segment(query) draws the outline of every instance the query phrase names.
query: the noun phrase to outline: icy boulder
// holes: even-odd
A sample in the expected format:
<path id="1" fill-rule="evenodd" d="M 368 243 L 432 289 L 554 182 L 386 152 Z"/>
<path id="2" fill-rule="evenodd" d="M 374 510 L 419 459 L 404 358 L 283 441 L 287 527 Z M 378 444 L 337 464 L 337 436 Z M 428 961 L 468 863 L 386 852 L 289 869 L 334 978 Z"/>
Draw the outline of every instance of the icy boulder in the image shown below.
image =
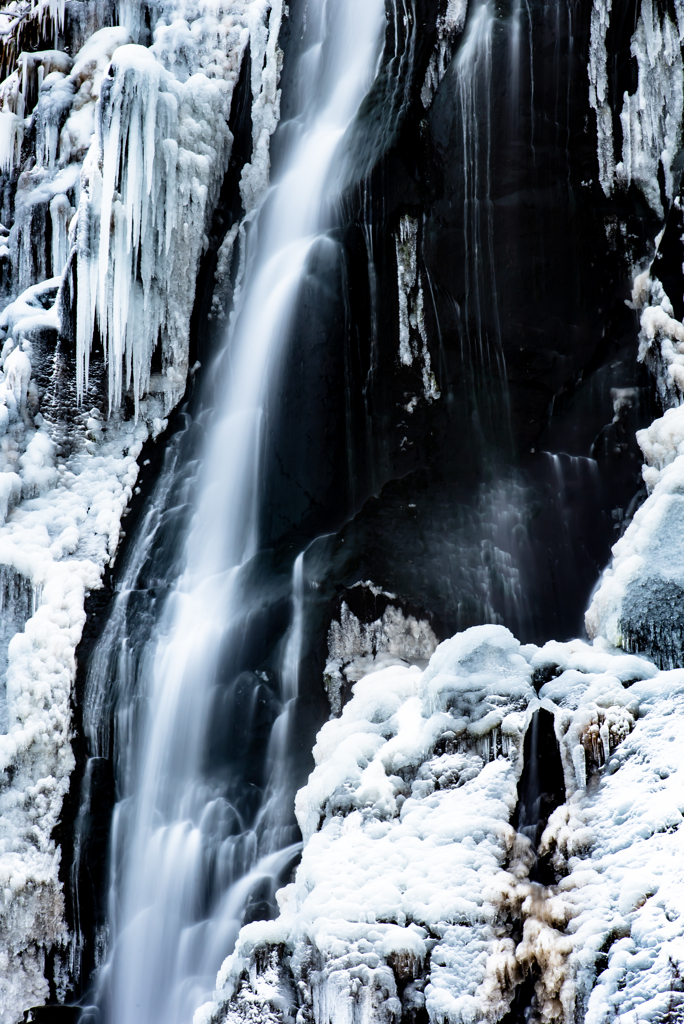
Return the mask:
<path id="1" fill-rule="evenodd" d="M 678 713 L 680 675 L 667 676 L 645 659 L 581 641 L 522 647 L 503 626 L 483 626 L 467 630 L 439 646 L 426 669 L 393 665 L 359 679 L 341 715 L 323 726 L 314 751 L 316 766 L 296 802 L 305 847 L 295 880 L 278 893 L 279 919 L 246 925 L 217 979 L 217 1000 L 197 1012 L 194 1024 L 237 1024 L 242 1021 L 388 1024 L 422 1019 L 453 1024 L 502 1021 L 513 1005 L 538 1024 L 576 1024 L 590 1010 L 604 1024 L 625 976 L 654 994 L 654 1007 L 662 1007 L 671 979 L 662 971 L 637 978 L 636 971 L 663 964 L 680 926 L 660 930 L 655 950 L 643 959 L 646 917 L 638 917 L 655 884 L 649 875 L 642 884 L 630 868 L 630 844 L 640 835 L 659 858 L 663 833 L 681 819 L 679 781 L 660 785 L 679 762 L 666 737 L 651 748 L 651 738 L 671 709 Z M 516 829 L 527 761 L 534 761 L 534 728 L 544 710 L 565 778 L 565 789 L 543 826 L 538 849 Z M 598 980 L 606 989 L 591 996 L 597 974 L 615 955 L 614 974 Z M 544 885 L 534 871 L 542 858 L 548 867 Z M 676 864 L 670 860 L 668 880 L 679 885 Z M 630 793 L 638 779 L 645 782 L 637 800 Z M 611 841 L 610 819 L 617 823 L 617 845 Z M 602 869 L 609 881 L 605 893 L 600 890 Z M 595 887 L 589 897 L 583 879 Z M 634 798 L 635 818 L 627 809 Z"/>
<path id="2" fill-rule="evenodd" d="M 684 927 L 681 922 L 684 758 L 676 743 L 684 713 L 684 672 L 660 673 L 647 659 L 581 640 L 523 647 L 501 626 L 474 627 L 439 646 L 426 669 L 393 666 L 359 680 L 341 716 L 320 729 L 314 752 L 315 768 L 296 802 L 305 845 L 295 881 L 279 893 L 280 918 L 247 925 L 218 976 L 216 1001 L 198 1011 L 194 1024 L 236 1024 L 247 1021 L 348 1024 L 426 1020 L 451 1024 L 503 1021 L 508 1013 L 537 1024 L 629 1024 L 680 1019 L 684 1001 L 679 967 L 684 953 Z M 546 821 L 537 850 L 514 827 L 534 745 L 532 727 L 543 710 L 552 723 L 565 778 L 565 793 Z M 548 879 L 542 884 L 536 867 L 545 860 Z"/>
<path id="3" fill-rule="evenodd" d="M 680 666 L 684 663 L 684 509 L 684 458 L 680 457 L 663 470 L 659 481 L 650 497 L 637 513 L 625 534 L 614 547 L 612 567 L 606 571 L 586 616 L 589 635 L 603 635 L 612 643 L 628 650 L 649 652 L 664 669 Z"/>
<path id="4" fill-rule="evenodd" d="M 615 646 L 652 655 L 664 669 L 684 665 L 684 478 L 684 326 L 674 318 L 671 303 L 660 282 L 647 271 L 635 278 L 632 298 L 634 307 L 641 310 L 640 357 L 654 374 L 666 413 L 636 435 L 645 460 L 642 472 L 649 497 L 635 514 L 624 535 L 614 547 L 612 564 L 605 572 L 586 615 L 587 631 L 591 637 L 602 636 Z"/>
<path id="5" fill-rule="evenodd" d="M 233 1001 L 232 1015 L 243 1016 L 246 994 L 239 986 L 257 945 L 285 943 L 292 949 L 291 966 L 296 986 L 304 987 L 315 1021 L 396 1020 L 426 1008 L 433 1019 L 494 1020 L 508 1005 L 504 994 L 513 986 L 508 967 L 516 968 L 512 942 L 505 937 L 506 906 L 501 897 L 501 873 L 512 856 L 517 834 L 509 822 L 516 805 L 522 738 L 535 694 L 530 663 L 520 654 L 520 645 L 503 626 L 476 627 L 439 646 L 424 673 L 417 667 L 392 666 L 357 681 L 352 701 L 321 730 L 314 752 L 316 767 L 295 805 L 306 846 L 295 882 L 280 892 L 281 917 L 276 922 L 246 926 L 235 954 L 225 965 L 218 984 Z"/>

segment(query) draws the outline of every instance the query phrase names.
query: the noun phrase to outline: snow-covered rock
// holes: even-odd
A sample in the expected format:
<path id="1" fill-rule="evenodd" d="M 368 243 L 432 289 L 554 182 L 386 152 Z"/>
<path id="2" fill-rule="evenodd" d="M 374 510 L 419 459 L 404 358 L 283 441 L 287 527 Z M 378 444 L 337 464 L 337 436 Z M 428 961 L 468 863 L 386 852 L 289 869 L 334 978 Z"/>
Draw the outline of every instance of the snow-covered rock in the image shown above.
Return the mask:
<path id="1" fill-rule="evenodd" d="M 305 846 L 295 880 L 278 894 L 279 918 L 247 925 L 218 976 L 216 1000 L 196 1013 L 195 1024 L 252 1020 L 339 1022 L 411 1020 L 426 1010 L 431 1020 L 455 1024 L 501 1020 L 525 977 L 533 980 L 528 1019 L 541 1022 L 637 1020 L 628 1013 L 641 1000 L 639 1020 L 656 1020 L 665 1005 L 679 1005 L 679 988 L 672 966 L 684 932 L 675 907 L 682 875 L 678 865 L 684 761 L 673 745 L 682 706 L 683 673 L 661 673 L 649 660 L 583 641 L 521 646 L 503 626 L 474 627 L 439 645 L 427 668 L 392 666 L 360 679 L 341 715 L 322 727 L 314 752 L 316 766 L 295 804 Z M 551 813 L 538 850 L 514 826 L 528 728 L 541 709 L 552 716 L 565 782 L 565 800 Z M 533 876 L 537 857 L 547 860 L 553 880 L 543 885 Z"/>
<path id="2" fill-rule="evenodd" d="M 640 313 L 641 324 L 639 357 L 653 373 L 665 412 L 647 428 L 636 433 L 645 461 L 642 472 L 648 495 L 614 548 L 611 565 L 605 570 L 585 617 L 589 637 L 603 636 L 612 645 L 652 654 L 664 668 L 679 667 L 684 659 L 684 615 L 681 610 L 684 593 L 684 348 L 684 326 L 674 318 L 672 305 L 660 282 L 647 269 L 635 278 L 631 303 Z"/>

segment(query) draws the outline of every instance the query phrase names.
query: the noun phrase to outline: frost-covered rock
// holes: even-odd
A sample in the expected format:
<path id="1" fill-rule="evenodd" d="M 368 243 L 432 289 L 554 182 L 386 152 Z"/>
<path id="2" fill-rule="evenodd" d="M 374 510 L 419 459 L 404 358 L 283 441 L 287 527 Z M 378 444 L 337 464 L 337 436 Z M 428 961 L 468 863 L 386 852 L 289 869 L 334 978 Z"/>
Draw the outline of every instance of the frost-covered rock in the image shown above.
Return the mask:
<path id="1" fill-rule="evenodd" d="M 684 703 L 684 674 L 675 670 L 633 684 L 624 694 L 639 711 L 634 727 L 607 759 L 594 791 L 579 792 L 552 814 L 542 840 L 542 848 L 552 855 L 561 879 L 558 889 L 566 908 L 572 944 L 566 969 L 574 979 L 575 1001 L 587 1024 L 626 1024 L 635 1020 L 652 1022 L 679 1019 L 684 1005 L 684 992 L 680 975 L 684 940 L 681 912 L 682 886 L 684 764 L 679 740 Z"/>
<path id="2" fill-rule="evenodd" d="M 646 659 L 582 641 L 522 647 L 503 626 L 475 627 L 440 645 L 426 668 L 393 666 L 360 679 L 341 716 L 322 727 L 314 752 L 316 767 L 295 803 L 305 845 L 295 880 L 278 894 L 279 918 L 246 926 L 217 980 L 217 1001 L 197 1011 L 196 1024 L 257 1019 L 325 1023 L 411 1020 L 427 1010 L 430 1020 L 449 1022 L 499 1021 L 509 1009 L 518 985 L 528 976 L 534 981 L 529 1020 L 572 1024 L 619 991 L 618 978 L 666 961 L 674 935 L 684 934 L 680 924 L 663 930 L 642 969 L 620 954 L 620 940 L 631 935 L 630 956 L 645 942 L 646 920 L 638 917 L 649 882 L 630 870 L 629 845 L 638 834 L 659 851 L 663 821 L 674 827 L 681 820 L 679 782 L 652 802 L 653 783 L 644 784 L 631 818 L 626 812 L 637 775 L 644 783 L 660 770 L 660 755 L 644 757 L 657 722 L 680 706 L 667 689 L 680 678 L 661 673 Z M 565 780 L 565 799 L 551 815 L 537 851 L 514 826 L 528 727 L 541 709 L 552 716 Z M 672 976 L 659 969 L 639 982 L 661 1007 Z M 598 969 L 615 955 L 615 974 L 603 995 L 591 995 Z M 619 803 L 626 836 L 614 845 L 608 824 Z M 533 879 L 537 856 L 549 863 L 554 880 L 544 885 Z M 593 885 L 607 884 L 606 891 L 585 891 L 584 877 Z M 679 877 L 673 859 L 668 867 L 674 884 Z M 618 908 L 624 906 L 620 927 L 616 930 Z M 670 752 L 667 736 L 657 746 Z"/>
<path id="3" fill-rule="evenodd" d="M 641 324 L 639 357 L 654 374 L 665 414 L 636 435 L 645 460 L 642 472 L 649 497 L 635 514 L 626 531 L 614 547 L 611 565 L 605 571 L 585 617 L 589 636 L 603 636 L 613 645 L 652 654 L 665 669 L 680 666 L 684 660 L 684 546 L 684 326 L 674 318 L 672 305 L 660 282 L 647 270 L 635 278 L 632 299 L 633 306 L 640 311 Z"/>
<path id="4" fill-rule="evenodd" d="M 332 621 L 328 634 L 328 659 L 324 673 L 324 683 L 333 716 L 338 716 L 349 694 L 350 686 L 365 675 L 392 665 L 417 665 L 423 668 L 439 644 L 429 622 L 407 615 L 393 604 L 388 604 L 381 616 L 369 623 L 362 623 L 343 600 L 341 605 L 339 620 Z M 396 600 L 396 595 L 385 593 L 368 581 L 355 586 L 365 588 L 379 596 Z"/>
<path id="5" fill-rule="evenodd" d="M 44 968 L 48 949 L 67 946 L 59 868 L 60 852 L 52 837 L 74 762 L 70 742 L 72 688 L 87 593 L 100 586 L 104 568 L 116 558 L 123 514 L 133 494 L 143 442 L 165 430 L 167 414 L 186 390 L 189 332 L 199 262 L 230 156 L 232 139 L 228 124 L 233 93 L 247 48 L 252 52 L 253 166 L 243 168 L 245 207 L 268 182 L 268 142 L 278 120 L 279 33 L 282 10 L 279 0 L 155 0 L 146 6 L 153 33 L 150 47 L 141 46 L 144 5 L 130 2 L 84 4 L 70 56 L 64 52 L 65 0 L 14 1 L 0 13 L 5 79 L 0 84 L 0 172 L 3 176 L 0 260 L 5 301 L 0 316 L 0 600 L 4 613 L 0 650 L 0 1022 L 14 1024 L 29 1006 L 44 1002 L 49 992 Z M 54 45 L 21 55 L 20 44 L 27 30 L 53 40 Z M 107 365 L 93 372 L 92 349 L 96 328 Z M 162 370 L 151 378 L 151 359 L 159 344 Z M 121 407 L 125 395 L 134 401 L 134 417 Z M 120 24 L 106 24 L 119 6 Z"/>

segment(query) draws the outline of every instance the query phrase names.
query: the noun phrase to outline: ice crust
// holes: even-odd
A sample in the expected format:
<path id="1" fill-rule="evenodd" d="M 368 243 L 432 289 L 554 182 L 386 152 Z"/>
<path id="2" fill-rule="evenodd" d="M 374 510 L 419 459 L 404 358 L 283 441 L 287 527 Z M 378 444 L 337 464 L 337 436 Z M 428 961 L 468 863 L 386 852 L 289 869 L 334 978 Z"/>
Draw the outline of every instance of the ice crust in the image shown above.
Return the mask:
<path id="1" fill-rule="evenodd" d="M 0 591 L 4 626 L 0 647 L 0 1023 L 14 1024 L 27 1008 L 46 1000 L 45 955 L 56 944 L 58 962 L 67 946 L 59 868 L 60 852 L 52 837 L 74 762 L 70 744 L 71 696 L 87 592 L 101 586 L 103 571 L 116 557 L 123 514 L 134 491 L 142 443 L 166 429 L 166 415 L 186 390 L 190 322 L 198 265 L 231 150 L 229 109 L 247 44 L 251 49 L 254 147 L 251 164 L 243 167 L 242 198 L 248 210 L 269 180 L 268 144 L 279 115 L 277 40 L 282 12 L 279 0 L 161 0 L 153 9 L 154 39 L 149 49 L 139 45 L 140 4 L 121 3 L 122 25 L 97 29 L 73 58 L 55 49 L 19 56 L 15 70 L 0 84 L 0 168 L 14 189 L 14 223 L 2 224 L 0 260 L 12 286 L 0 312 Z M 75 341 L 78 378 L 72 409 L 54 409 L 37 383 L 36 372 Z M 9 4 L 0 16 L 0 34 L 11 35 L 23 18 L 41 18 L 46 33 L 64 17 L 64 0 L 42 0 L 35 4 Z M 104 388 L 88 371 L 96 320 L 108 362 Z M 31 130 L 35 139 L 34 164 L 19 168 L 21 141 Z M 150 362 L 160 338 L 162 373 L 150 377 Z M 133 400 L 133 417 L 121 408 L 124 395 Z"/>
<path id="2" fill-rule="evenodd" d="M 437 20 L 437 40 L 430 59 L 421 91 L 421 99 L 425 108 L 429 109 L 435 94 L 445 75 L 450 63 L 456 39 L 463 31 L 466 21 L 468 5 L 467 0 L 448 0 L 444 14 L 439 16 Z"/>
<path id="3" fill-rule="evenodd" d="M 438 641 L 428 621 L 405 615 L 401 608 L 390 603 L 377 619 L 369 623 L 362 623 L 350 610 L 344 600 L 341 605 L 339 620 L 333 620 L 328 631 L 328 659 L 324 672 L 324 683 L 333 716 L 340 715 L 346 689 L 365 675 L 393 665 L 417 665 L 424 667 L 437 646 Z M 396 595 L 386 594 L 369 581 L 355 585 L 370 589 L 374 593 L 396 600 Z"/>
<path id="4" fill-rule="evenodd" d="M 672 964 L 680 964 L 684 934 L 680 914 L 684 757 L 675 741 L 684 704 L 684 671 L 661 672 L 647 659 L 617 651 L 604 641 L 521 646 L 503 626 L 475 627 L 438 646 L 426 669 L 394 665 L 359 679 L 342 714 L 322 727 L 314 750 L 315 768 L 295 803 L 305 845 L 295 880 L 278 893 L 279 918 L 243 927 L 235 951 L 218 973 L 216 999 L 196 1013 L 195 1024 L 259 1020 L 322 1024 L 394 1022 L 427 1008 L 430 1020 L 455 1024 L 498 1021 L 508 1011 L 517 985 L 531 972 L 536 979 L 530 1021 L 548 1022 L 658 1021 L 668 1007 L 678 1009 L 684 995 Z M 546 886 L 529 879 L 535 850 L 511 825 L 522 770 L 525 731 L 540 707 L 552 714 L 565 777 L 565 801 L 551 814 L 538 851 L 552 866 L 556 881 Z"/>

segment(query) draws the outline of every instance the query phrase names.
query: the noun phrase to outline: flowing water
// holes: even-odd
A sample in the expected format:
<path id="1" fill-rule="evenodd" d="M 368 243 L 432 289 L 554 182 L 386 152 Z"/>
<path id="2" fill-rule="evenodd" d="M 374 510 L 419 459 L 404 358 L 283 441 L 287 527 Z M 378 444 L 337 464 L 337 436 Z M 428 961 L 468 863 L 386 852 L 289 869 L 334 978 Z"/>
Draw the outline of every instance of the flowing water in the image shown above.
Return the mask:
<path id="1" fill-rule="evenodd" d="M 86 787 L 99 758 L 113 751 L 118 795 L 111 830 L 107 954 L 87 1018 L 118 1024 L 178 1024 L 191 1021 L 194 1009 L 212 995 L 217 969 L 232 947 L 249 901 L 255 915 L 272 901 L 272 890 L 292 864 L 299 850 L 293 826 L 288 771 L 288 718 L 297 694 L 305 580 L 301 556 L 293 564 L 290 622 L 276 682 L 240 672 L 240 651 L 254 611 L 245 595 L 244 570 L 258 551 L 259 452 L 266 397 L 275 380 L 309 255 L 328 229 L 346 133 L 377 71 L 385 20 L 384 0 L 310 0 L 296 74 L 298 108 L 283 136 L 279 173 L 249 228 L 243 284 L 225 346 L 212 377 L 223 382 L 218 410 L 208 417 L 207 442 L 200 458 L 185 467 L 180 481 L 170 458 L 127 568 L 112 617 L 92 660 L 84 724 L 93 755 L 86 771 Z M 172 497 L 171 512 L 190 521 L 175 571 L 176 583 L 166 597 L 161 586 L 157 600 L 164 607 L 144 645 L 132 652 L 126 633 L 135 612 L 135 588 Z M 245 714 L 244 733 L 261 717 L 266 776 L 260 799 L 245 799 L 239 788 L 244 769 L 209 770 L 207 752 L 219 698 L 226 716 Z M 234 742 L 239 746 L 240 731 L 234 723 Z"/>
<path id="2" fill-rule="evenodd" d="M 363 179 L 399 119 L 413 48 L 403 38 L 411 19 L 395 17 L 387 45 L 386 124 L 371 103 L 355 118 L 380 68 L 386 12 L 384 0 L 307 0 L 300 44 L 290 43 L 290 117 L 279 127 L 275 180 L 255 215 L 248 218 L 242 275 L 224 348 L 208 375 L 215 398 L 169 447 L 162 473 L 120 581 L 115 607 L 91 661 L 84 705 L 84 728 L 89 750 L 75 844 L 72 887 L 78 932 L 88 834 L 102 764 L 114 763 L 116 800 L 110 833 L 110 874 L 107 913 L 96 920 L 94 962 L 101 967 L 82 1024 L 190 1024 L 195 1009 L 212 995 L 217 970 L 234 945 L 241 924 L 273 912 L 275 890 L 286 881 L 301 848 L 293 818 L 295 726 L 307 587 L 303 554 L 295 557 L 281 595 L 286 617 L 269 673 L 245 655 L 263 612 L 264 597 L 252 586 L 261 551 L 258 528 L 263 480 L 260 458 L 269 417 L 269 395 L 275 395 L 310 261 L 330 240 L 337 197 L 354 168 Z M 529 5 L 518 0 L 503 18 L 490 2 L 472 6 L 451 79 L 461 139 L 462 294 L 455 305 L 463 368 L 491 383 L 478 414 L 505 447 L 510 415 L 495 262 L 494 157 L 497 151 L 493 114 L 501 92 L 493 71 L 498 46 L 506 51 L 512 138 L 534 154 L 534 92 Z M 530 513 L 531 487 L 519 473 L 502 474 L 479 487 L 463 543 L 454 545 L 459 580 L 478 601 L 480 619 L 504 622 L 524 638 L 533 617 L 528 595 L 543 556 L 546 538 L 562 523 L 561 556 L 573 558 L 572 525 L 563 514 L 573 493 L 597 492 L 596 465 L 591 459 L 539 453 L 542 502 Z M 528 777 L 521 795 L 521 828 L 536 833 L 546 792 L 539 779 L 536 718 Z M 370 276 L 372 346 L 378 334 L 373 236 L 369 219 L 365 236 Z M 527 69 L 530 89 L 520 83 Z M 529 114 L 520 103 L 529 94 Z"/>

